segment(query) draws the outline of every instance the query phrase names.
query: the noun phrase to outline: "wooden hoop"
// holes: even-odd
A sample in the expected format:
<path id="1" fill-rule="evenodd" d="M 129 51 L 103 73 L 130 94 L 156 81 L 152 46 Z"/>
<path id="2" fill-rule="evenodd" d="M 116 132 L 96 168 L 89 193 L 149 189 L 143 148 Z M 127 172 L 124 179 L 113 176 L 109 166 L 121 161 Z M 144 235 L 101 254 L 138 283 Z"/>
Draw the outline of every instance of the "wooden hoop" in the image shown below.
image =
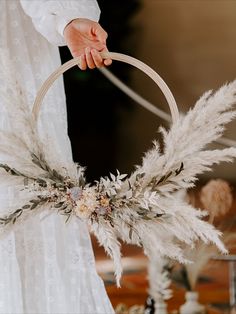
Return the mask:
<path id="1" fill-rule="evenodd" d="M 154 70 L 144 63 L 133 57 L 118 53 L 110 52 L 102 52 L 101 55 L 103 59 L 109 58 L 117 61 L 121 61 L 134 66 L 142 71 L 152 79 L 158 86 L 161 90 L 164 95 L 169 106 L 173 122 L 176 122 L 179 118 L 179 113 L 177 105 L 172 93 L 167 85 L 164 81 Z M 32 111 L 33 119 L 37 122 L 42 102 L 47 92 L 56 79 L 65 72 L 69 69 L 76 65 L 79 65 L 80 61 L 80 57 L 71 60 L 67 62 L 60 66 L 57 70 L 53 72 L 43 84 L 38 92 L 34 102 Z"/>

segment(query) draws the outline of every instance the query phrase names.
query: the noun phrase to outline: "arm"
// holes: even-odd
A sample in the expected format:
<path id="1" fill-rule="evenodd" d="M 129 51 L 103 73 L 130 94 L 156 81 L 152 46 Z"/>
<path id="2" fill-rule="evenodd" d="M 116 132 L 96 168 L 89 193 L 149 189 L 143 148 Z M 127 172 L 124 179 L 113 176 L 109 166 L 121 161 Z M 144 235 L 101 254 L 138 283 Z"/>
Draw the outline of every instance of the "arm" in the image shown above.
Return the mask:
<path id="1" fill-rule="evenodd" d="M 98 51 L 102 51 L 107 50 L 106 43 L 107 34 L 97 22 L 99 18 L 100 11 L 96 0 L 74 0 L 70 1 L 66 0 L 20 0 L 22 6 L 26 14 L 30 16 L 36 29 L 50 42 L 59 46 L 67 45 L 74 57 L 81 57 L 80 67 L 83 71 L 88 67 L 92 69 L 98 67 L 111 64 L 111 60 L 107 59 L 103 61 Z"/>
<path id="2" fill-rule="evenodd" d="M 60 46 L 67 45 L 63 35 L 64 30 L 67 24 L 68 24 L 73 20 L 79 18 L 86 18 L 93 21 L 99 21 L 100 11 L 96 0 L 71 0 L 73 1 L 65 0 L 24 0 L 20 0 L 22 7 L 27 15 L 29 15 L 32 19 L 32 21 L 37 31 L 41 33 L 47 40 L 53 44 Z"/>

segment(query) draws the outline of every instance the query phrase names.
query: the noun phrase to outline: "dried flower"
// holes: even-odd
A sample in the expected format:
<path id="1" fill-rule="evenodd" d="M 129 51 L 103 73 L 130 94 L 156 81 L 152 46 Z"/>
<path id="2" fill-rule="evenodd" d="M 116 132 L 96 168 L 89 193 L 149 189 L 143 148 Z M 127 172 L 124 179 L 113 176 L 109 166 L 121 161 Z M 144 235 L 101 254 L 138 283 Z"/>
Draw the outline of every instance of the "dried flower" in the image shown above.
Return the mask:
<path id="1" fill-rule="evenodd" d="M 75 209 L 74 207 L 75 214 L 79 217 L 83 219 L 88 219 L 90 216 L 96 209 L 99 205 L 99 204 L 96 198 L 96 194 L 94 190 L 91 188 L 87 188 L 83 190 L 79 199 L 75 202 L 76 204 Z"/>
<path id="2" fill-rule="evenodd" d="M 115 309 L 115 313 L 118 314 L 144 314 L 145 312 L 144 306 L 142 305 L 134 305 L 129 308 L 128 307 L 127 305 L 120 303 L 122 304 L 118 304 Z"/>
<path id="3" fill-rule="evenodd" d="M 99 215 L 106 215 L 107 213 L 107 208 L 103 207 L 100 207 L 96 208 L 96 213 Z"/>
<path id="4" fill-rule="evenodd" d="M 83 204 L 76 205 L 75 209 L 74 207 L 75 214 L 79 217 L 83 219 L 88 219 L 91 213 L 90 208 L 86 205 L 82 203 Z"/>
<path id="5" fill-rule="evenodd" d="M 70 197 L 71 197 L 73 201 L 76 201 L 81 198 L 82 194 L 82 189 L 79 187 L 74 187 L 69 190 Z"/>
<path id="6" fill-rule="evenodd" d="M 225 181 L 221 179 L 217 179 L 215 180 L 210 180 L 201 190 L 200 195 L 200 199 L 205 209 L 209 211 L 210 219 L 210 221 L 213 221 L 215 217 L 222 216 L 220 215 L 225 215 L 230 209 L 232 205 L 233 199 L 232 193 L 229 184 Z"/>
<path id="7" fill-rule="evenodd" d="M 156 303 L 164 303 L 165 305 L 165 300 L 169 300 L 172 296 L 172 290 L 170 289 L 171 281 L 170 277 L 171 267 L 170 262 L 168 259 L 160 257 L 161 258 L 155 259 L 157 258 L 151 258 L 149 262 L 148 268 L 149 290 L 149 294 L 153 299 Z"/>
<path id="8" fill-rule="evenodd" d="M 185 256 L 194 263 L 187 264 L 182 267 L 177 273 L 174 279 L 178 282 L 185 286 L 186 290 L 193 290 L 198 280 L 202 270 L 208 263 L 211 258 L 217 254 L 217 248 L 213 245 L 207 245 L 203 243 L 198 243 L 196 247 L 195 246 L 193 250 L 191 247 L 186 247 L 185 252 Z M 200 193 L 200 197 L 201 201 L 204 206 L 209 212 L 209 222 L 213 223 L 215 217 L 222 216 L 228 212 L 233 202 L 233 198 L 230 186 L 228 182 L 221 179 L 217 179 L 215 180 L 211 180 L 201 189 Z M 225 247 L 229 250 L 234 248 L 235 239 L 235 235 L 228 231 L 224 230 L 224 229 L 221 225 L 217 227 L 224 233 L 224 241 Z M 188 201 L 195 201 L 192 196 Z"/>
<path id="9" fill-rule="evenodd" d="M 108 207 L 110 202 L 108 198 L 107 197 L 102 195 L 99 201 L 101 206 L 104 207 Z"/>

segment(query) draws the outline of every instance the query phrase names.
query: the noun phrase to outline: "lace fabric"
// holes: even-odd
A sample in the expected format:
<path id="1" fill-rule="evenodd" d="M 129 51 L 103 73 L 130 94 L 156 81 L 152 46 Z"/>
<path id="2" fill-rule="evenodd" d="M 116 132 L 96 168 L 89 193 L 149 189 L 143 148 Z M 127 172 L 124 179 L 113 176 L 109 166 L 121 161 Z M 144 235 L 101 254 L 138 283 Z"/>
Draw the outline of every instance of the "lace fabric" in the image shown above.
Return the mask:
<path id="1" fill-rule="evenodd" d="M 89 233 L 86 225 L 74 217 L 66 225 L 64 217 L 51 212 L 46 207 L 45 210 L 33 216 L 8 235 L 0 240 L 0 314 L 47 314 L 68 314 L 72 313 L 89 314 L 109 314 L 114 312 L 107 295 L 102 281 L 96 272 L 94 258 Z M 50 73 L 58 67 L 60 60 L 57 48 L 49 44 L 34 28 L 30 18 L 23 11 L 19 1 L 1 0 L 0 5 L 0 48 L 8 49 L 15 70 L 19 77 L 27 94 L 27 98 L 30 110 L 37 90 Z M 65 164 L 71 162 L 72 156 L 70 144 L 67 134 L 67 121 L 65 99 L 62 80 L 58 80 L 48 95 L 42 108 L 39 124 L 40 135 L 47 148 L 47 152 L 50 156 L 50 160 L 59 160 Z M 0 184 L 1 216 L 13 201 L 16 205 L 19 201 L 19 189 L 16 182 L 6 181 L 1 177 Z M 3 100 L 0 94 L 0 128 L 10 128 L 11 126 L 8 122 L 8 112 L 2 109 L 1 104 Z M 0 156 L 1 162 L 6 161 L 4 156 Z"/>

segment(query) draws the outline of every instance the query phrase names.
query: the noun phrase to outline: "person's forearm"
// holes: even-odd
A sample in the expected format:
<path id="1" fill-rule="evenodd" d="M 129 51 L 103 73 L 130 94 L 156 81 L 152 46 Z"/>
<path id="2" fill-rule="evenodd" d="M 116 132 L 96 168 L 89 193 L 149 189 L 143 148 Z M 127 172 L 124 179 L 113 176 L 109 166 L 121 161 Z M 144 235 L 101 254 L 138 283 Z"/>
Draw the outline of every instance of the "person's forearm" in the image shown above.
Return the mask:
<path id="1" fill-rule="evenodd" d="M 56 0 L 20 0 L 22 7 L 27 15 L 31 17 L 34 25 L 37 30 L 50 42 L 59 46 L 66 45 L 63 35 L 64 28 L 68 23 L 74 19 L 79 18 L 86 18 L 90 19 L 94 21 L 99 21 L 100 11 L 96 0 Z"/>

